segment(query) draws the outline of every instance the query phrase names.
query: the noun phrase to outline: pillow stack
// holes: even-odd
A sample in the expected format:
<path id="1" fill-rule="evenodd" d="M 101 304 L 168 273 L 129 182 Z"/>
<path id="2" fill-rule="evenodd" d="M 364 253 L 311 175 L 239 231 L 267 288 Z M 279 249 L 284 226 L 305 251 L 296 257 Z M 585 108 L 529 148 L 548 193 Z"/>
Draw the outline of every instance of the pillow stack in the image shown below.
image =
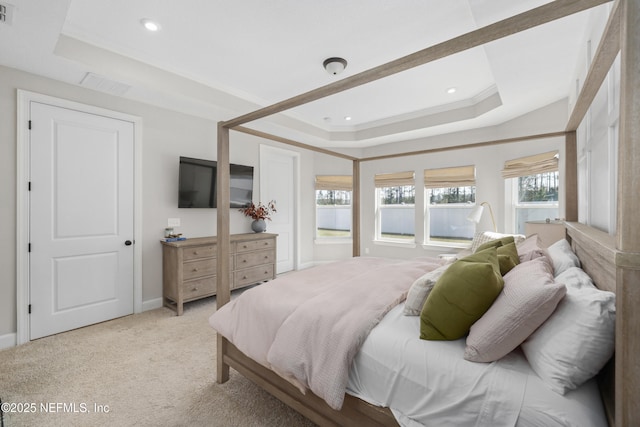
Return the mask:
<path id="1" fill-rule="evenodd" d="M 615 294 L 597 289 L 588 275 L 581 269 L 579 260 L 566 240 L 557 241 L 547 249 L 543 248 L 537 235 L 532 235 L 516 245 L 513 236 L 504 236 L 478 244 L 473 254 L 431 272 L 416 281 L 413 301 L 406 300 L 405 314 L 411 315 L 420 314 L 420 338 L 427 340 L 456 340 L 466 336 L 464 359 L 475 362 L 490 362 L 498 360 L 520 346 L 534 371 L 553 391 L 562 394 L 575 389 L 598 373 L 613 355 L 615 332 Z M 419 298 L 417 285 L 421 285 Z"/>
<path id="2" fill-rule="evenodd" d="M 522 343 L 521 347 L 532 368 L 545 383 L 555 392 L 563 394 L 578 387 L 598 373 L 613 355 L 615 343 L 615 293 L 597 289 L 589 277 L 580 267 L 578 259 L 572 251 L 568 242 L 564 239 L 549 246 L 548 251 L 553 261 L 555 280 L 566 284 L 567 292 L 555 311 L 537 330 Z"/>

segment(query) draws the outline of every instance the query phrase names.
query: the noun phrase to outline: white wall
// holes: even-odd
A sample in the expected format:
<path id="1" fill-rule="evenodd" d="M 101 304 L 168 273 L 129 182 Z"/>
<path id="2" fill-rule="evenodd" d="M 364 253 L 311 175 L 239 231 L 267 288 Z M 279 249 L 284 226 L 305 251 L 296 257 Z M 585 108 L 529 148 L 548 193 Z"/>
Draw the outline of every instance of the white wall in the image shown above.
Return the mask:
<path id="1" fill-rule="evenodd" d="M 180 218 L 182 226 L 175 230 L 191 237 L 216 234 L 216 209 L 177 209 L 178 161 L 180 155 L 216 159 L 217 121 L 230 117 L 213 117 L 209 120 L 183 114 L 44 78 L 17 70 L 0 66 L 0 175 L 0 232 L 3 237 L 0 244 L 0 348 L 15 344 L 16 320 L 16 145 L 17 88 L 134 115 L 142 118 L 142 239 L 142 260 L 143 306 L 149 308 L 158 305 L 162 295 L 161 240 L 168 218 Z M 254 194 L 259 194 L 259 143 L 265 143 L 297 151 L 301 150 L 232 131 L 230 151 L 231 162 L 255 166 Z M 313 186 L 315 158 L 312 153 L 301 151 L 301 181 Z M 231 210 L 231 233 L 250 232 L 250 221 L 239 212 Z M 314 257 L 313 239 L 304 236 L 298 250 L 302 263 L 311 264 Z M 314 231 L 314 210 L 308 208 L 300 214 L 300 229 Z M 302 208 L 315 205 L 313 191 L 302 192 Z"/>

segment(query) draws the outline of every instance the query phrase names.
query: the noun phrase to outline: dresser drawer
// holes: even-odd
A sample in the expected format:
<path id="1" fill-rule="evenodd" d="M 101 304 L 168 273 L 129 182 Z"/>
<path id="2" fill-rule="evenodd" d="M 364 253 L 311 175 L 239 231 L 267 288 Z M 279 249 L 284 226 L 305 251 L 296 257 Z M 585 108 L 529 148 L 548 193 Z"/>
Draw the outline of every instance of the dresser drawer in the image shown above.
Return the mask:
<path id="1" fill-rule="evenodd" d="M 237 242 L 237 253 L 252 251 L 262 249 L 267 249 L 275 247 L 275 239 L 263 239 L 259 240 L 241 242 Z"/>
<path id="2" fill-rule="evenodd" d="M 235 281 L 234 288 L 246 285 L 260 282 L 266 280 L 272 279 L 274 272 L 274 264 L 269 264 L 246 269 L 236 271 L 235 276 Z"/>
<path id="3" fill-rule="evenodd" d="M 216 293 L 216 276 L 211 276 L 205 278 L 183 282 L 182 286 L 183 296 L 183 300 L 186 301 L 206 295 Z"/>
<path id="4" fill-rule="evenodd" d="M 269 264 L 275 262 L 275 250 L 264 250 L 253 252 L 243 253 L 237 254 L 236 259 L 236 269 L 241 269 L 256 266 L 263 264 Z"/>
<path id="5" fill-rule="evenodd" d="M 185 262 L 183 265 L 183 280 L 188 280 L 200 277 L 212 275 L 216 275 L 217 263 L 217 258 L 209 258 L 200 260 Z"/>
<path id="6" fill-rule="evenodd" d="M 204 245 L 200 246 L 185 248 L 183 250 L 183 260 L 186 261 L 203 258 L 208 258 L 215 257 L 217 252 L 217 245 Z"/>

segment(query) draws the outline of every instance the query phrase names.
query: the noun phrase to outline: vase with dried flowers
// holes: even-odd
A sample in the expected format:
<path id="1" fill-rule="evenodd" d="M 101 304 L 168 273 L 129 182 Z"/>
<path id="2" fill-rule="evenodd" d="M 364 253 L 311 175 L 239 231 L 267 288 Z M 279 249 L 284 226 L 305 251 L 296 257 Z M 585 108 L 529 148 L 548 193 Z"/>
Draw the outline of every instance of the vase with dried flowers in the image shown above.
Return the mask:
<path id="1" fill-rule="evenodd" d="M 275 202 L 276 201 L 272 200 L 265 205 L 260 201 L 257 206 L 253 202 L 247 206 L 239 209 L 244 215 L 253 219 L 254 220 L 251 225 L 253 231 L 257 233 L 266 231 L 266 224 L 265 220 L 271 220 L 271 215 L 277 212 Z"/>

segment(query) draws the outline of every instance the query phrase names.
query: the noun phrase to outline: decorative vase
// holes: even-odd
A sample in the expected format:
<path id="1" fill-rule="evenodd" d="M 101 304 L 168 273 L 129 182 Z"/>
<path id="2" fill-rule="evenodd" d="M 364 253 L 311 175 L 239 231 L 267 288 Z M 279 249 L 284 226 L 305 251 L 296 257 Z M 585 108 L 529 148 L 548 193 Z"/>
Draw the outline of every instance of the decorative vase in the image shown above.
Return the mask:
<path id="1" fill-rule="evenodd" d="M 259 233 L 264 232 L 266 229 L 266 224 L 265 220 L 261 219 L 257 219 L 259 220 L 255 220 L 251 223 L 251 227 L 254 232 Z"/>

